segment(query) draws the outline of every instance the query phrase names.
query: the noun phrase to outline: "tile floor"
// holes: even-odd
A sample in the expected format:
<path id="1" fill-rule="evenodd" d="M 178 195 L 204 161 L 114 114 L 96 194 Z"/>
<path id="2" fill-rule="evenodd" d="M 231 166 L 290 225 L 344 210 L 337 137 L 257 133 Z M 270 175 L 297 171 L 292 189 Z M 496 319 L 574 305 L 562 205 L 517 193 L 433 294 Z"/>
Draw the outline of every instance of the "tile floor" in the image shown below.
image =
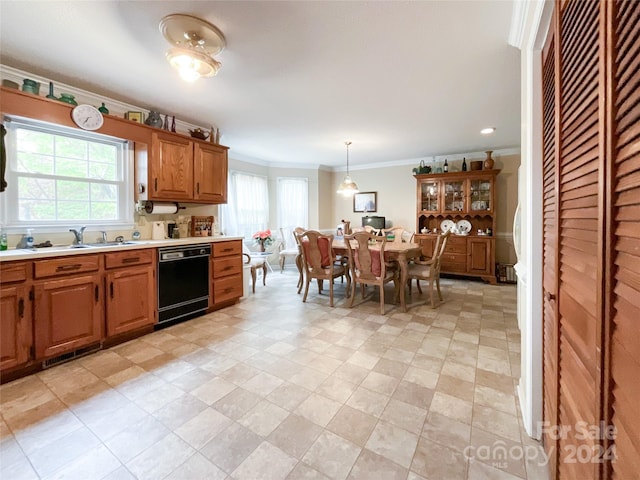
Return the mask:
<path id="1" fill-rule="evenodd" d="M 296 273 L 270 274 L 266 288 L 257 284 L 257 292 L 233 307 L 186 322 L 1 386 L 0 477 L 4 479 L 259 479 L 546 479 L 538 443 L 529 438 L 522 427 L 515 390 L 519 367 L 520 339 L 515 317 L 515 287 L 491 286 L 479 282 L 443 279 L 445 303 L 433 311 L 415 291 L 408 314 L 388 303 L 385 317 L 378 314 L 377 296 L 351 309 L 345 308 L 344 285 L 336 284 L 336 308 L 328 308 L 328 297 L 311 290 L 306 305 L 296 293 Z M 499 446 L 512 452 L 508 459 L 495 458 Z M 535 458 L 526 462 L 518 452 Z"/>

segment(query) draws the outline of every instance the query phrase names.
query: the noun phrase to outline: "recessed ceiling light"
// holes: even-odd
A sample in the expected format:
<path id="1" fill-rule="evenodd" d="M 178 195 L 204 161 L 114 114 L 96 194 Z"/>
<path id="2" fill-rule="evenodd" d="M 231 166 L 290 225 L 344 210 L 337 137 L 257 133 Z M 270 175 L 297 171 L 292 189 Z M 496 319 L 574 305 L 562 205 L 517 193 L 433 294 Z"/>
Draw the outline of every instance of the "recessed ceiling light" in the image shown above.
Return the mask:
<path id="1" fill-rule="evenodd" d="M 495 127 L 486 127 L 488 128 L 483 128 L 480 133 L 484 135 L 486 135 L 494 133 L 496 129 Z"/>

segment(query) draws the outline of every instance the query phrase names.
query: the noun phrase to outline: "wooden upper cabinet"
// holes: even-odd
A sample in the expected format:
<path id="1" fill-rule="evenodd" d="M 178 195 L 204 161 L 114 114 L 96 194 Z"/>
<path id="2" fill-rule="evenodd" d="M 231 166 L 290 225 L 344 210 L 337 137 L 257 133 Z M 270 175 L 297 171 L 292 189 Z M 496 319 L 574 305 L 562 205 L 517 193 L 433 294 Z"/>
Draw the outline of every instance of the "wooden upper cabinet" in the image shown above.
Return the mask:
<path id="1" fill-rule="evenodd" d="M 192 139 L 173 133 L 153 132 L 149 159 L 144 155 L 138 155 L 136 161 L 138 184 L 148 182 L 148 195 L 144 195 L 145 188 L 138 188 L 139 200 L 181 201 L 215 204 L 226 203 L 227 193 L 227 174 L 228 168 L 227 147 Z"/>
<path id="2" fill-rule="evenodd" d="M 191 140 L 174 135 L 159 133 L 153 133 L 149 175 L 151 198 L 161 200 L 189 200 L 193 198 L 193 146 Z"/>
<path id="3" fill-rule="evenodd" d="M 207 201 L 214 203 L 226 203 L 227 199 L 227 174 L 228 170 L 227 151 L 226 147 L 212 144 L 194 143 L 194 148 L 193 152 L 194 160 L 194 178 L 195 188 L 194 197 L 196 200 Z"/>

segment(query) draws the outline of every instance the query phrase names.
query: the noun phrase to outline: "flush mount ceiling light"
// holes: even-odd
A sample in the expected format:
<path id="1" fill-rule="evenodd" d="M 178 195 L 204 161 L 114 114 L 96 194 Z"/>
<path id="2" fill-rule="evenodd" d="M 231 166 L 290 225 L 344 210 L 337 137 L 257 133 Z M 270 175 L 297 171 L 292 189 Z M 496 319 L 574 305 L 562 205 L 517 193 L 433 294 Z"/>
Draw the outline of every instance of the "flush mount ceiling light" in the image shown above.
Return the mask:
<path id="1" fill-rule="evenodd" d="M 488 128 L 484 128 L 479 132 L 484 135 L 488 135 L 494 133 L 496 129 L 495 127 L 486 127 Z"/>
<path id="2" fill-rule="evenodd" d="M 165 38 L 173 47 L 166 52 L 166 57 L 172 66 L 178 70 L 182 78 L 187 81 L 195 81 L 197 78 L 215 76 L 220 68 L 220 63 L 211 57 L 222 51 L 226 46 L 226 42 L 222 32 L 213 25 L 201 19 L 192 16 L 180 14 L 171 14 L 161 19 L 159 27 L 161 32 Z"/>
<path id="3" fill-rule="evenodd" d="M 351 178 L 349 174 L 349 146 L 353 143 L 348 140 L 345 144 L 347 148 L 347 173 L 343 181 L 338 188 L 337 193 L 341 194 L 346 197 L 352 196 L 354 194 L 359 192 L 358 186 Z"/>

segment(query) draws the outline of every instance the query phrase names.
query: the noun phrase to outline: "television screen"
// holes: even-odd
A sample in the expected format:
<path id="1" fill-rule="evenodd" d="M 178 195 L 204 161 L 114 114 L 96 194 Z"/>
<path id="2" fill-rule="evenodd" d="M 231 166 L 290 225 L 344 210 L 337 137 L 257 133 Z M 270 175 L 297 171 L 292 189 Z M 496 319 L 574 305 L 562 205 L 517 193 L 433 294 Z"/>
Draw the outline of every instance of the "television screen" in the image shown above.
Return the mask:
<path id="1" fill-rule="evenodd" d="M 362 225 L 363 227 L 368 225 L 374 228 L 379 229 L 384 229 L 386 225 L 385 222 L 385 217 L 381 216 L 363 216 L 362 219 Z"/>

